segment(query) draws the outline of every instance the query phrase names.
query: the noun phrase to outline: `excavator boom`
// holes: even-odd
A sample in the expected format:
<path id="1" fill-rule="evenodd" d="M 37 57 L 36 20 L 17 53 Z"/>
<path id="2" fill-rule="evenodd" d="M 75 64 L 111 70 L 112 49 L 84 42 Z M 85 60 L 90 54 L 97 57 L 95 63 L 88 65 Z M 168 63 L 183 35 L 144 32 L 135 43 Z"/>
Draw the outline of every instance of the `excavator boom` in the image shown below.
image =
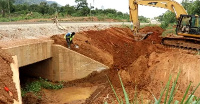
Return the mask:
<path id="1" fill-rule="evenodd" d="M 134 32 L 138 32 L 138 30 L 140 26 L 139 20 L 138 17 L 138 5 L 142 5 L 155 7 L 164 8 L 169 10 L 175 13 L 176 15 L 177 20 L 179 18 L 181 14 L 183 14 L 187 15 L 187 13 L 185 9 L 184 9 L 182 5 L 181 5 L 175 1 L 171 0 L 129 0 L 129 4 L 130 20 L 131 20 L 133 24 L 133 28 Z"/>

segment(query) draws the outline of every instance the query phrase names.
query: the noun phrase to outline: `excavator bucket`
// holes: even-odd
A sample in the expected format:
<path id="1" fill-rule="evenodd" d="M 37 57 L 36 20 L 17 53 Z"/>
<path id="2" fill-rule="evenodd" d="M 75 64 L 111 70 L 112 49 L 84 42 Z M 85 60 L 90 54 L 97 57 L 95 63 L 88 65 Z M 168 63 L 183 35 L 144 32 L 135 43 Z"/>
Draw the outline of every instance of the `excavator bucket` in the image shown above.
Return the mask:
<path id="1" fill-rule="evenodd" d="M 151 35 L 153 32 L 149 32 L 145 34 L 141 33 L 136 33 L 134 36 L 134 40 L 139 41 L 141 41 L 147 39 L 147 37 Z"/>

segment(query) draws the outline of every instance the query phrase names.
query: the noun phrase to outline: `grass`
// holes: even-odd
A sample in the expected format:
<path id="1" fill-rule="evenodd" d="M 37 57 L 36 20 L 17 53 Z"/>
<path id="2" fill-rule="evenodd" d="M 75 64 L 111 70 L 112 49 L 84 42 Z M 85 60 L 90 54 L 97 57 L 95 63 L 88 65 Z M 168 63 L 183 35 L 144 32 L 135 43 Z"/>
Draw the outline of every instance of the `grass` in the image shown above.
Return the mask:
<path id="1" fill-rule="evenodd" d="M 147 24 L 143 25 L 140 25 L 140 28 L 145 28 L 143 27 L 150 26 L 150 27 L 153 26 L 151 27 L 156 26 L 160 26 L 157 24 Z M 123 24 L 120 26 L 123 28 L 129 27 L 127 28 L 133 29 L 133 25 L 129 24 L 131 25 Z"/>
<path id="2" fill-rule="evenodd" d="M 3 17 L 0 15 L 0 22 L 7 22 L 18 21 L 23 20 L 38 19 L 46 19 L 54 17 L 54 15 L 46 15 L 48 14 L 43 15 L 39 13 L 35 12 L 31 13 L 33 14 L 28 16 L 25 12 L 25 14 L 20 12 L 18 13 L 14 13 L 10 15 L 5 15 L 7 16 Z"/>
<path id="3" fill-rule="evenodd" d="M 176 34 L 176 30 L 175 32 L 176 28 L 172 27 L 176 24 L 169 24 L 168 26 L 162 34 L 162 37 L 164 37 L 168 35 L 169 34 Z"/>
<path id="4" fill-rule="evenodd" d="M 172 103 L 177 104 L 200 104 L 200 98 L 199 98 L 195 96 L 194 95 L 195 92 L 200 85 L 200 83 L 197 85 L 195 89 L 194 89 L 190 95 L 188 95 L 189 90 L 191 86 L 191 82 L 188 86 L 183 97 L 182 96 L 182 100 L 180 101 L 174 99 L 174 95 L 175 95 L 178 88 L 177 86 L 176 88 L 177 82 L 180 74 L 180 70 L 179 72 L 175 80 L 175 81 L 172 82 L 172 86 L 170 88 L 170 83 L 172 78 L 171 74 L 169 78 L 169 79 L 166 85 L 163 89 L 160 94 L 160 97 L 157 99 L 153 94 L 152 96 L 154 97 L 154 101 L 151 101 L 155 104 L 174 104 Z M 125 103 L 127 104 L 143 104 L 143 100 L 145 99 L 141 98 L 141 103 L 138 100 L 137 87 L 135 87 L 135 90 L 134 99 L 131 103 L 129 97 L 128 98 L 128 93 L 126 91 L 122 81 L 120 75 L 118 75 L 120 80 L 124 95 L 125 99 Z M 119 104 L 124 104 L 123 100 L 122 99 L 120 100 L 119 98 L 122 98 L 118 96 L 111 82 L 108 77 L 107 77 L 111 87 Z M 104 104 L 108 104 L 107 100 Z M 162 100 L 164 96 L 164 100 L 162 102 Z"/>
<path id="5" fill-rule="evenodd" d="M 38 94 L 41 90 L 42 88 L 49 89 L 55 89 L 55 90 L 63 88 L 63 84 L 61 82 L 57 84 L 53 84 L 53 83 L 45 79 L 39 78 L 39 80 L 38 81 L 34 81 L 30 83 L 26 84 L 25 88 L 23 88 L 21 89 L 22 95 L 22 97 L 25 96 L 26 93 L 31 92 L 35 94 L 35 95 L 39 95 Z"/>
<path id="6" fill-rule="evenodd" d="M 23 11 L 19 12 L 13 13 L 9 15 L 8 14 L 4 17 L 3 18 L 0 14 L 0 22 L 5 22 L 18 21 L 23 20 L 38 19 L 49 19 L 54 17 L 56 15 L 45 14 L 43 15 L 37 12 L 32 12 L 32 14 L 31 15 L 27 15 L 27 13 Z M 113 19 L 119 21 L 129 21 L 129 17 L 125 16 L 120 16 L 113 14 L 103 15 L 105 14 L 97 14 L 99 15 L 94 15 L 94 17 L 96 17 L 101 21 L 103 21 L 107 19 Z M 75 15 L 71 15 L 74 17 L 82 17 L 84 16 L 79 16 L 79 14 Z M 66 17 L 63 15 L 59 15 L 59 17 L 60 19 Z M 78 20 L 80 21 L 84 21 L 84 18 L 80 19 L 82 20 Z M 90 17 L 89 15 L 88 17 Z"/>
<path id="7" fill-rule="evenodd" d="M 147 26 L 153 27 L 154 26 L 161 26 L 158 24 L 146 24 L 144 25 L 140 25 L 140 28 L 143 28 Z"/>

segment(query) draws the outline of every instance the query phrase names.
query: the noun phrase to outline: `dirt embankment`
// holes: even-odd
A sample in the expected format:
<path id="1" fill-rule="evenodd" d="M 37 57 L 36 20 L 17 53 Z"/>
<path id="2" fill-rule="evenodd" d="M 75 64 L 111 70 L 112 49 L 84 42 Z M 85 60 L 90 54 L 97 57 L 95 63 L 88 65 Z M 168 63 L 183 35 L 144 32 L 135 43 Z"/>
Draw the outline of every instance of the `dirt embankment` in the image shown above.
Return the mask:
<path id="1" fill-rule="evenodd" d="M 114 27 L 107 29 L 98 31 L 94 30 L 92 30 L 76 33 L 75 37 L 73 41 L 75 46 L 76 45 L 77 45 L 81 48 L 76 48 L 72 47 L 72 50 L 74 50 L 100 62 L 111 67 L 112 66 L 116 67 L 120 69 L 128 66 L 141 55 L 143 54 L 150 53 L 157 50 L 157 47 L 161 47 L 163 46 L 153 45 L 151 44 L 156 43 L 160 43 L 161 38 L 157 36 L 163 32 L 163 30 L 162 29 L 158 27 L 154 27 L 155 29 L 153 34 L 145 41 L 137 42 L 133 40 L 133 35 L 132 31 L 128 28 L 122 28 Z M 63 37 L 64 37 L 64 34 L 60 35 L 55 35 L 51 37 L 55 42 L 55 44 L 59 44 L 66 47 L 67 46 L 66 42 Z M 158 34 L 157 30 L 162 30 Z M 142 30 L 145 31 L 145 29 Z"/>
<path id="2" fill-rule="evenodd" d="M 10 65 L 13 61 L 12 57 L 1 49 L 0 50 L 0 72 L 1 70 L 0 75 L 0 104 L 11 104 L 15 101 L 12 99 L 14 99 L 18 100 L 17 91 L 15 87 L 15 85 L 12 78 L 13 74 L 13 71 L 12 73 Z M 10 96 L 8 92 L 5 89 L 6 86 L 9 90 L 13 95 L 14 96 Z"/>
<path id="3" fill-rule="evenodd" d="M 74 45 L 78 45 L 79 48 L 72 47 L 72 50 L 76 51 L 109 66 L 110 68 L 108 75 L 111 80 L 112 84 L 118 87 L 117 91 L 123 98 L 123 94 L 120 90 L 120 85 L 118 75 L 119 73 L 122 78 L 123 82 L 129 92 L 130 100 L 133 100 L 134 94 L 135 84 L 138 87 L 140 95 L 143 95 L 144 98 L 151 99 L 153 98 L 151 92 L 158 98 L 161 90 L 168 80 L 170 75 L 172 74 L 174 79 L 175 78 L 180 68 L 181 72 L 178 83 L 179 87 L 180 86 L 177 92 L 176 98 L 178 98 L 182 95 L 189 84 L 190 80 L 194 83 L 192 85 L 193 87 L 198 84 L 198 68 L 199 56 L 192 55 L 187 51 L 176 49 L 170 49 L 160 44 L 161 40 L 161 35 L 164 30 L 159 27 L 155 26 L 153 27 L 145 27 L 139 31 L 144 33 L 149 32 L 154 32 L 146 40 L 140 41 L 134 41 L 132 31 L 128 28 L 118 28 L 116 27 L 98 31 L 91 30 L 82 32 L 76 34 L 74 40 Z M 97 98 L 91 97 L 92 101 L 101 103 L 103 101 L 108 97 L 108 94 L 110 94 L 109 99 L 115 99 L 114 95 L 109 87 L 106 87 Z M 58 35 L 52 37 L 56 44 L 67 46 L 66 42 L 63 38 L 64 34 Z M 200 89 L 196 92 L 199 93 Z M 108 101 L 112 102 L 111 100 Z"/>

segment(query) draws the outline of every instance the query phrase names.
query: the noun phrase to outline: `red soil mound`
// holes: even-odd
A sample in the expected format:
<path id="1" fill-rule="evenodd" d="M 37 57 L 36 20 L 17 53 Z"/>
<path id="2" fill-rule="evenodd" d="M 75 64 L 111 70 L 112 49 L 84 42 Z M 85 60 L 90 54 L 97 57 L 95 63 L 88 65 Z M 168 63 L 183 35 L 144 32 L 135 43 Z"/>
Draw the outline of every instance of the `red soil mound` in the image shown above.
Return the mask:
<path id="1" fill-rule="evenodd" d="M 10 104 L 14 102 L 13 99 L 16 99 L 17 100 L 18 98 L 17 93 L 17 89 L 16 91 L 15 85 L 12 78 L 13 74 L 10 67 L 10 63 L 12 63 L 13 62 L 12 57 L 0 49 L 0 71 L 1 69 L 0 76 L 0 104 Z M 5 91 L 4 87 L 5 87 L 9 88 L 10 92 L 14 95 L 12 96 L 11 97 L 7 91 Z"/>
<path id="2" fill-rule="evenodd" d="M 80 47 L 78 48 L 71 47 L 73 51 L 74 50 L 89 57 L 109 66 L 112 66 L 119 69 L 124 69 L 128 66 L 141 55 L 153 52 L 157 50 L 158 45 L 153 45 L 151 42 L 149 45 L 149 41 L 157 40 L 156 41 L 156 42 L 161 41 L 161 38 L 159 38 L 159 34 L 161 34 L 157 32 L 158 27 L 154 28 L 156 29 L 150 29 L 151 31 L 153 30 L 153 34 L 146 40 L 141 42 L 137 42 L 133 40 L 133 35 L 132 31 L 128 28 L 121 28 L 113 27 L 115 28 L 110 28 L 105 30 L 97 31 L 90 30 L 88 31 L 81 32 L 76 34 L 73 42 Z M 56 42 L 54 43 L 59 44 L 65 46 L 67 45 L 66 42 L 63 37 L 64 33 L 63 35 L 57 35 L 50 37 Z"/>
<path id="3" fill-rule="evenodd" d="M 165 30 L 158 26 L 147 26 L 145 27 L 140 29 L 139 32 L 142 33 L 153 32 L 148 38 L 147 40 L 152 41 L 154 43 L 161 43 L 161 36 L 160 38 L 161 35 L 164 31 Z"/>

